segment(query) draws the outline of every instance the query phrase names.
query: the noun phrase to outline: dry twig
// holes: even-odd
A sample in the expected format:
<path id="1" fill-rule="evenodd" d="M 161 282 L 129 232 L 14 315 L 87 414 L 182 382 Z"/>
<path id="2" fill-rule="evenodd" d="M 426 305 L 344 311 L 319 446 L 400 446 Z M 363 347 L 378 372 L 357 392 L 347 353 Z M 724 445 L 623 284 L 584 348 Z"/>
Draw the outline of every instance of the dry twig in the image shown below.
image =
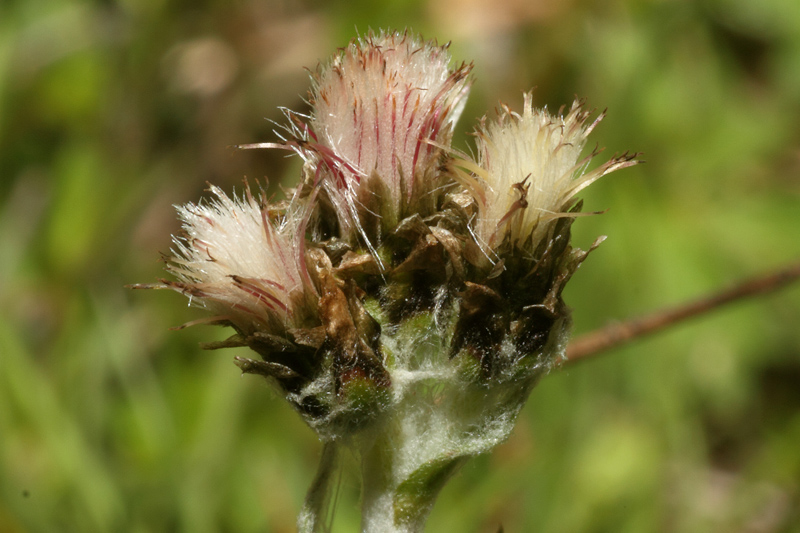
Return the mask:
<path id="1" fill-rule="evenodd" d="M 606 326 L 581 336 L 571 342 L 567 350 L 567 365 L 582 360 L 677 324 L 685 320 L 708 313 L 726 304 L 749 297 L 768 293 L 784 287 L 800 278 L 800 261 L 770 274 L 746 280 L 730 288 L 674 308 L 657 311 L 651 314 Z"/>

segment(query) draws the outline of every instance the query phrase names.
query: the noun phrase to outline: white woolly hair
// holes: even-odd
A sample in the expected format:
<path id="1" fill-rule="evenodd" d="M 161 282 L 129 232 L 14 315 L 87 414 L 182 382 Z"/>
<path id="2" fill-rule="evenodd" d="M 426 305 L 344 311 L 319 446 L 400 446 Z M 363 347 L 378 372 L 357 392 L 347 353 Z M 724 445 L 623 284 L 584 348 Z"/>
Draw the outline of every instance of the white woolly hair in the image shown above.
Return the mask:
<path id="1" fill-rule="evenodd" d="M 315 305 L 315 291 L 308 277 L 304 256 L 304 224 L 298 215 L 289 215 L 273 221 L 265 207 L 253 198 L 248 187 L 243 198 L 229 198 L 219 187 L 211 186 L 210 190 L 217 198 L 205 204 L 187 204 L 176 208 L 183 223 L 185 237 L 173 239 L 176 247 L 169 259 L 169 268 L 181 281 L 169 286 L 186 294 L 193 303 L 206 307 L 218 315 L 214 319 L 227 320 L 248 333 L 259 330 L 278 331 L 301 324 L 311 306 Z"/>

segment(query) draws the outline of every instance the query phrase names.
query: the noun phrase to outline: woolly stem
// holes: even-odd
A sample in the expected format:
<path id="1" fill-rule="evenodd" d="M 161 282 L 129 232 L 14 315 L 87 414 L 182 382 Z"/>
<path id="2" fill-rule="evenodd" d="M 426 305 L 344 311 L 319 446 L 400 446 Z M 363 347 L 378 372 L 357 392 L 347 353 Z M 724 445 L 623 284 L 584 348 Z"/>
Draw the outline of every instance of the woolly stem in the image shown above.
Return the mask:
<path id="1" fill-rule="evenodd" d="M 468 456 L 446 454 L 417 466 L 409 475 L 397 476 L 397 456 L 414 455 L 418 442 L 416 438 L 405 442 L 398 442 L 401 433 L 383 433 L 368 446 L 362 454 L 362 533 L 417 533 L 422 532 L 430 511 L 446 481 L 468 460 Z"/>

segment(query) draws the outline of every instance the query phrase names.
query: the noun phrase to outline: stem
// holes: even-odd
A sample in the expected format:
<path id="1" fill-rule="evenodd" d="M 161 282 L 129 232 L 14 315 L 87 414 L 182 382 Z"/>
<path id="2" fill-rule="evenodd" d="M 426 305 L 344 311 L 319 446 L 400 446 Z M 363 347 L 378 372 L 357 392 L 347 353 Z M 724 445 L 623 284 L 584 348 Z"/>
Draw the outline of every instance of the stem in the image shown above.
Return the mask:
<path id="1" fill-rule="evenodd" d="M 387 533 L 394 532 L 412 533 L 413 530 L 397 529 L 394 516 L 394 491 L 395 487 L 393 471 L 394 455 L 393 447 L 387 435 L 381 433 L 370 443 L 365 443 L 362 453 L 362 521 L 361 532 L 366 533 L 387 531 Z"/>
<path id="2" fill-rule="evenodd" d="M 302 509 L 298 517 L 298 533 L 316 533 L 329 530 L 331 524 L 327 524 L 330 496 L 333 488 L 331 482 L 337 469 L 339 461 L 339 447 L 334 441 L 326 441 L 323 446 L 320 462 L 315 478 L 308 492 Z"/>
<path id="3" fill-rule="evenodd" d="M 397 454 L 414 455 L 414 449 L 419 445 L 415 438 L 408 442 L 398 442 L 403 440 L 400 434 L 380 434 L 362 455 L 362 533 L 421 533 L 433 505 L 441 490 L 449 478 L 468 460 L 469 456 L 455 453 L 446 454 L 418 465 L 413 471 L 405 476 L 399 476 L 397 470 Z"/>
<path id="4" fill-rule="evenodd" d="M 581 336 L 570 343 L 567 349 L 567 363 L 574 363 L 674 325 L 691 318 L 708 313 L 726 304 L 749 297 L 768 293 L 784 287 L 800 278 L 800 261 L 773 273 L 743 281 L 730 288 L 674 308 L 657 311 L 649 315 L 604 327 Z"/>

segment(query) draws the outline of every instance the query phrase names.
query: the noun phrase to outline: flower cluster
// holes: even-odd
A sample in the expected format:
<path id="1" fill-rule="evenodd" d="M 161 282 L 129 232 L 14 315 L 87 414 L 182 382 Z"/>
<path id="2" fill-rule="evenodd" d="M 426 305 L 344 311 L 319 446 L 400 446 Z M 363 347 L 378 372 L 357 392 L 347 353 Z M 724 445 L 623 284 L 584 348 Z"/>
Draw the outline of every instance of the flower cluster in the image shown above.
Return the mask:
<path id="1" fill-rule="evenodd" d="M 362 457 L 364 531 L 419 531 L 442 484 L 467 458 L 490 449 L 507 436 L 534 383 L 562 356 L 571 321 L 560 291 L 588 253 L 570 246 L 570 226 L 582 207 L 574 195 L 604 174 L 637 163 L 627 154 L 586 171 L 594 152 L 582 157 L 585 140 L 597 123 L 578 101 L 555 116 L 533 107 L 531 94 L 525 95 L 521 115 L 503 106 L 495 120 L 483 119 L 477 127 L 475 157 L 450 147 L 453 129 L 470 88 L 470 65 L 452 66 L 447 48 L 406 33 L 382 32 L 354 40 L 313 74 L 310 117 L 289 112 L 291 137 L 270 146 L 293 150 L 304 160 L 301 180 L 288 201 L 275 206 L 246 189 L 242 198 L 231 199 L 215 187 L 212 202 L 178 208 L 185 230 L 167 263 L 177 279 L 154 286 L 177 290 L 213 313 L 209 321 L 230 325 L 236 332 L 229 340 L 208 347 L 249 346 L 259 359 L 235 358 L 242 371 L 267 376 L 329 446 L 299 524 L 304 532 L 320 528 L 334 448 L 348 446 Z"/>

